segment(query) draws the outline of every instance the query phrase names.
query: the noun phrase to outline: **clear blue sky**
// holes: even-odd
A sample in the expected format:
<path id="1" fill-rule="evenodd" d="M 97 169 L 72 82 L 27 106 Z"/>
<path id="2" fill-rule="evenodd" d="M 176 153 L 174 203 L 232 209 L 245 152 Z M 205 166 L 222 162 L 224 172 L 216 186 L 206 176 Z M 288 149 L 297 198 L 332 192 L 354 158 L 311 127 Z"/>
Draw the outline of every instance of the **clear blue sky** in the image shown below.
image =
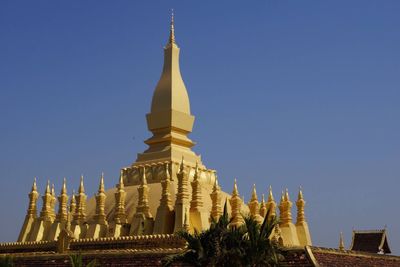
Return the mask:
<path id="1" fill-rule="evenodd" d="M 150 135 L 146 128 L 145 115 L 149 110 L 152 93 L 161 73 L 164 46 L 168 38 L 169 8 L 175 8 L 177 41 L 181 48 L 181 69 L 191 99 L 192 111 L 196 117 L 194 132 L 191 136 L 197 143 L 195 150 L 202 155 L 204 163 L 217 171 L 224 191 L 231 192 L 234 176 L 238 179 L 240 193 L 248 200 L 252 184 L 257 183 L 258 193 L 265 193 L 271 184 L 277 199 L 281 190 L 287 187 L 294 198 L 299 185 L 303 186 L 307 203 L 306 212 L 315 246 L 337 247 L 340 230 L 344 232 L 346 245 L 350 245 L 352 229 L 376 229 L 388 225 L 389 241 L 395 253 L 400 254 L 400 140 L 399 136 L 400 98 L 400 1 L 269 1 L 196 1 L 0 1 L 0 188 L 0 241 L 16 241 L 26 211 L 32 179 L 37 176 L 41 194 L 48 178 L 55 183 L 58 194 L 63 176 L 67 177 L 69 190 L 77 187 L 80 174 L 84 173 L 87 192 L 92 197 L 97 187 L 100 173 L 105 171 L 107 188 L 117 183 L 119 169 L 132 163 L 146 147 L 142 141 Z"/>

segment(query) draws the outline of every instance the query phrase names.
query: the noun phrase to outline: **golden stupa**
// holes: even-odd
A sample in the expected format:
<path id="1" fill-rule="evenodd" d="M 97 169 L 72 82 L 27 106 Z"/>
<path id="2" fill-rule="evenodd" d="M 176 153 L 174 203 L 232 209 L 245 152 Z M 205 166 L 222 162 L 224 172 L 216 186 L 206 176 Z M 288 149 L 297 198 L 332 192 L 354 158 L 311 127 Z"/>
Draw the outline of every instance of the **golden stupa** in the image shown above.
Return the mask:
<path id="1" fill-rule="evenodd" d="M 29 207 L 18 240 L 19 244 L 32 242 L 64 240 L 67 235 L 70 239 L 103 240 L 110 242 L 114 239 L 131 236 L 154 235 L 168 237 L 176 231 L 185 230 L 191 231 L 208 229 L 212 218 L 217 219 L 221 215 L 225 201 L 227 200 L 228 210 L 232 217 L 231 227 L 243 224 L 243 215 L 248 213 L 261 223 L 265 216 L 276 216 L 278 207 L 280 222 L 274 233 L 274 237 L 286 246 L 300 246 L 311 245 L 311 239 L 304 213 L 305 202 L 300 188 L 296 203 L 297 209 L 297 221 L 293 224 L 291 212 L 292 204 L 287 190 L 282 192 L 280 203 L 276 203 L 270 187 L 267 201 L 259 200 L 254 186 L 251 199 L 246 205 L 240 197 L 235 179 L 231 195 L 220 190 L 215 170 L 209 169 L 203 163 L 201 157 L 191 150 L 195 143 L 187 137 L 192 130 L 195 117 L 191 114 L 189 96 L 180 73 L 179 62 L 179 48 L 175 40 L 173 15 L 172 17 L 168 42 L 164 49 L 164 64 L 162 73 L 153 95 L 150 113 L 147 116 L 147 125 L 153 136 L 145 141 L 148 146 L 147 150 L 139 154 L 132 165 L 121 169 L 119 180 L 115 188 L 104 190 L 104 175 L 100 177 L 98 192 L 93 198 L 87 200 L 82 176 L 77 194 L 68 195 L 65 178 L 59 197 L 49 182 L 42 197 L 43 203 L 39 216 L 37 212 L 37 201 L 39 197 L 35 179 L 29 197 Z M 58 201 L 58 212 L 54 211 Z"/>

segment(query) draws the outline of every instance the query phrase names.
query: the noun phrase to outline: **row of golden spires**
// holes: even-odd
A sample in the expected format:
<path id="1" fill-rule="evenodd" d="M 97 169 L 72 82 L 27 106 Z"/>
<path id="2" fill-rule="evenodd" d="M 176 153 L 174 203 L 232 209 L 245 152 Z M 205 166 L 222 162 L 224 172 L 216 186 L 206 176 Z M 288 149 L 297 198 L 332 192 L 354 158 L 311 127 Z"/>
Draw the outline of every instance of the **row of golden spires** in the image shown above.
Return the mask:
<path id="1" fill-rule="evenodd" d="M 40 213 L 40 217 L 45 220 L 54 221 L 55 219 L 62 222 L 69 219 L 77 224 L 86 223 L 86 201 L 87 197 L 85 193 L 83 175 L 81 177 L 78 194 L 72 193 L 69 209 L 67 203 L 69 198 L 67 194 L 66 179 L 64 179 L 60 195 L 55 197 L 54 183 L 51 188 L 48 180 L 45 193 L 42 197 L 43 201 L 42 209 Z M 256 190 L 256 186 L 254 184 L 251 198 L 248 204 L 250 215 L 254 217 L 260 223 L 267 214 L 271 217 L 276 216 L 276 210 L 277 204 L 274 199 L 271 186 L 269 188 L 268 199 L 266 202 L 263 193 L 261 202 L 259 202 Z M 116 223 L 122 224 L 127 223 L 125 208 L 125 201 L 126 193 L 124 189 L 123 176 L 122 171 L 116 189 L 115 198 L 116 202 L 115 206 L 114 219 Z M 98 191 L 95 196 L 96 202 L 96 211 L 93 219 L 97 223 L 106 225 L 105 202 L 104 174 L 102 172 Z M 232 225 L 237 226 L 243 223 L 241 208 L 244 201 L 240 198 L 236 180 L 235 178 L 232 194 L 229 203 L 231 207 Z M 148 200 L 148 190 L 145 172 L 143 169 L 141 183 L 138 189 L 139 195 L 137 211 L 143 213 L 148 217 L 152 217 L 149 209 Z M 190 202 L 190 210 L 194 210 L 203 208 L 203 202 L 197 165 L 192 183 L 192 199 Z M 282 191 L 279 207 L 280 213 L 280 224 L 289 224 L 292 220 L 291 210 L 292 204 L 290 200 L 287 188 L 286 191 Z M 216 178 L 211 195 L 212 204 L 210 216 L 217 220 L 222 215 L 221 189 Z M 169 191 L 169 183 L 171 179 L 169 174 L 168 165 L 166 165 L 167 175 L 162 181 L 162 195 L 160 201 L 160 205 L 171 206 L 172 203 Z M 30 200 L 27 215 L 31 217 L 36 217 L 37 201 L 39 194 L 37 191 L 36 178 L 33 183 L 32 189 L 29 195 Z M 302 189 L 300 188 L 296 202 L 297 210 L 297 224 L 301 223 L 305 221 L 304 210 L 305 203 L 303 196 Z M 179 203 L 184 198 L 189 200 L 189 194 L 187 185 L 180 183 L 178 185 L 177 200 Z M 58 198 L 59 208 L 57 215 L 55 213 L 55 205 Z M 183 162 L 179 171 L 183 172 Z"/>

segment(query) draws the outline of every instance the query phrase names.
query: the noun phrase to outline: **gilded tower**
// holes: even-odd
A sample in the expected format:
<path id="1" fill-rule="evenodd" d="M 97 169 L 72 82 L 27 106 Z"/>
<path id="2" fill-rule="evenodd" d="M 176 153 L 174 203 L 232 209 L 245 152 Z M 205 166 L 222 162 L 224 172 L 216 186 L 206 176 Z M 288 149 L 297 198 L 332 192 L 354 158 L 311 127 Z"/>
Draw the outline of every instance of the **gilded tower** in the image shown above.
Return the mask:
<path id="1" fill-rule="evenodd" d="M 150 112 L 146 116 L 148 129 L 153 135 L 145 141 L 149 148 L 142 153 L 139 153 L 136 160 L 130 167 L 124 168 L 125 182 L 126 185 L 136 185 L 140 184 L 141 174 L 141 168 L 144 166 L 148 167 L 147 172 L 148 183 L 161 182 L 162 177 L 166 176 L 164 166 L 165 162 L 170 164 L 170 175 L 174 178 L 179 171 L 181 159 L 184 157 L 185 167 L 191 167 L 191 170 L 188 174 L 192 180 L 195 166 L 202 170 L 202 174 L 198 179 L 213 183 L 215 178 L 215 171 L 207 169 L 202 162 L 201 157 L 191 150 L 195 143 L 187 137 L 192 131 L 195 118 L 191 113 L 189 96 L 184 82 L 182 78 L 179 63 L 180 49 L 176 41 L 175 33 L 174 17 L 172 13 L 168 42 L 164 48 L 164 63 L 161 76 L 156 86 L 152 99 Z"/>
<path id="2" fill-rule="evenodd" d="M 164 49 L 164 63 L 161 76 L 155 88 L 149 112 L 146 116 L 148 129 L 152 135 L 144 142 L 149 146 L 143 153 L 139 153 L 135 161 L 130 166 L 122 168 L 118 177 L 113 179 L 115 186 L 107 190 L 105 186 L 105 176 L 101 175 L 97 193 L 88 200 L 85 193 L 83 175 L 80 181 L 77 195 L 72 190 L 72 195 L 68 196 L 65 179 L 59 197 L 55 197 L 55 191 L 48 182 L 42 197 L 43 203 L 39 217 L 37 213 L 37 202 L 39 195 L 35 179 L 30 193 L 27 214 L 18 241 L 48 241 L 63 240 L 67 237 L 72 239 L 97 240 L 121 240 L 135 236 L 165 236 L 181 230 L 191 231 L 207 229 L 213 220 L 217 220 L 223 213 L 223 200 L 232 219 L 229 227 L 240 227 L 244 222 L 243 215 L 251 215 L 260 225 L 267 215 L 270 219 L 276 216 L 276 204 L 270 187 L 267 202 L 263 196 L 260 204 L 254 185 L 249 204 L 245 203 L 239 195 L 238 185 L 235 178 L 232 195 L 222 191 L 218 183 L 215 170 L 208 169 L 203 163 L 201 157 L 191 150 L 195 144 L 188 136 L 192 131 L 195 118 L 191 112 L 188 92 L 182 78 L 179 65 L 180 49 L 176 41 L 174 19 L 172 15 L 167 43 Z M 297 223 L 293 224 L 291 213 L 292 204 L 287 191 L 283 193 L 279 207 L 281 220 L 275 231 L 274 238 L 285 245 L 311 245 L 311 240 L 305 215 L 305 203 L 301 189 L 296 203 L 297 211 Z M 56 215 L 55 210 L 57 198 L 59 210 Z M 66 206 L 70 198 L 69 210 Z M 68 247 L 63 243 L 62 250 Z"/>

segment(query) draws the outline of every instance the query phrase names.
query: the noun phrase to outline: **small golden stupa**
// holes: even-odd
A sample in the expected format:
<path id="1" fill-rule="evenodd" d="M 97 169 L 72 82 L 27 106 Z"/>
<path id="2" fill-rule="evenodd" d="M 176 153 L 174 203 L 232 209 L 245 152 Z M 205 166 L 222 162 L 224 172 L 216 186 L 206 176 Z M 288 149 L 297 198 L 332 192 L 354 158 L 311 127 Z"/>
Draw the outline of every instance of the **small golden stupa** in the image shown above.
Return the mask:
<path id="1" fill-rule="evenodd" d="M 270 187 L 267 202 L 264 198 L 259 202 L 255 184 L 249 204 L 243 203 L 235 179 L 231 195 L 221 191 L 215 170 L 209 169 L 205 166 L 200 156 L 191 150 L 195 143 L 187 137 L 192 131 L 195 117 L 191 114 L 189 96 L 180 73 L 179 62 L 180 49 L 175 41 L 174 18 L 172 14 L 168 44 L 164 47 L 164 64 L 162 73 L 153 95 L 150 113 L 147 114 L 147 126 L 153 135 L 144 142 L 148 145 L 148 150 L 138 154 L 136 161 L 131 166 L 122 168 L 116 187 L 106 190 L 104 186 L 104 174 L 99 179 L 98 193 L 92 198 L 87 199 L 84 186 L 84 178 L 81 177 L 78 192 L 68 196 L 66 179 L 58 197 L 48 181 L 42 199 L 43 203 L 39 216 L 37 212 L 37 203 L 39 196 L 35 179 L 29 197 L 29 207 L 18 240 L 19 244 L 41 241 L 50 241 L 63 240 L 67 237 L 76 240 L 102 240 L 107 243 L 122 237 L 147 236 L 169 237 L 175 232 L 182 230 L 194 231 L 207 229 L 210 225 L 211 218 L 218 219 L 222 212 L 225 201 L 227 200 L 228 210 L 233 218 L 231 227 L 243 224 L 243 215 L 248 213 L 261 223 L 266 215 L 275 216 L 278 207 L 280 222 L 274 233 L 274 238 L 287 246 L 300 246 L 311 245 L 311 239 L 304 213 L 305 202 L 301 188 L 296 202 L 297 210 L 297 221 L 293 224 L 291 212 L 292 204 L 287 190 L 282 192 L 280 203 L 276 203 Z M 58 212 L 54 211 L 58 201 Z"/>

